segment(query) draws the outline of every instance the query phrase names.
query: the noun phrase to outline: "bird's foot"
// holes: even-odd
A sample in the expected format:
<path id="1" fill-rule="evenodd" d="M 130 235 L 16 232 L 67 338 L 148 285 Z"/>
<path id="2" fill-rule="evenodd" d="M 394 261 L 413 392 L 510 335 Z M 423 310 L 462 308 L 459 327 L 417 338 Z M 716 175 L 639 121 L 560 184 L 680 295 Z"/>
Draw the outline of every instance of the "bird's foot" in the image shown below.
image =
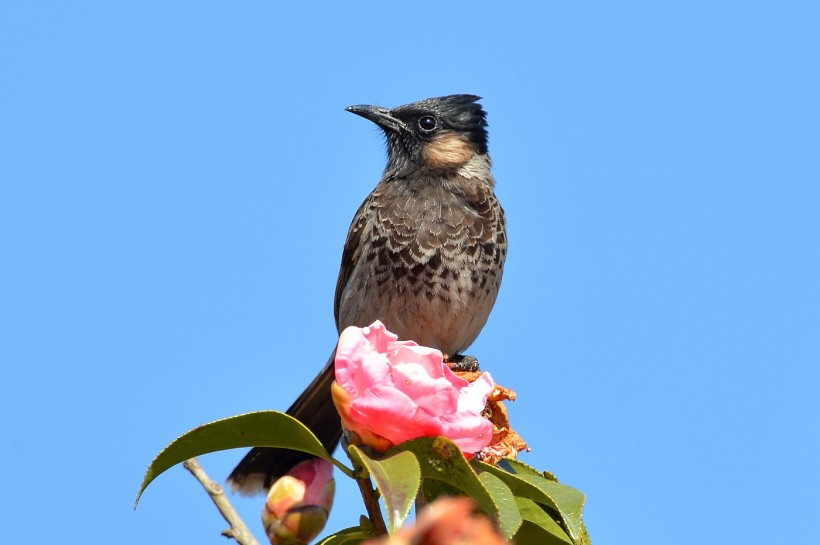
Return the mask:
<path id="1" fill-rule="evenodd" d="M 444 359 L 452 371 L 461 372 L 476 372 L 480 371 L 479 362 L 474 356 L 457 354 L 458 355 L 449 356 Z"/>

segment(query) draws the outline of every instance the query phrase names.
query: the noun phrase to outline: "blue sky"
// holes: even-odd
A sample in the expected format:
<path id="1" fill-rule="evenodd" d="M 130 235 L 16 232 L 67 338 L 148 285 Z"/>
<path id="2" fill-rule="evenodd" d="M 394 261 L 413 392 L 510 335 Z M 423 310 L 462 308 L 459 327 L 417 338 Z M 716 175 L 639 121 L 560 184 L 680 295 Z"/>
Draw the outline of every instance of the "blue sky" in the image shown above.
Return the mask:
<path id="1" fill-rule="evenodd" d="M 3 433 L 5 539 L 10 542 L 224 543 L 222 521 L 192 477 L 177 467 L 151 485 L 135 513 L 131 505 L 148 463 L 172 438 L 201 423 L 254 409 L 285 409 L 323 363 L 335 343 L 332 302 L 342 245 L 352 214 L 379 178 L 384 159 L 383 139 L 371 124 L 344 111 L 349 104 L 374 103 L 389 106 L 456 92 L 480 94 L 488 111 L 497 190 L 508 215 L 510 248 L 502 291 L 484 332 L 470 350 L 500 383 L 519 392 L 511 418 L 534 450 L 522 458 L 588 494 L 586 521 L 596 543 L 795 543 L 817 534 L 820 436 L 820 193 L 819 8 L 811 2 L 520 4 L 419 2 L 400 8 L 376 2 L 276 7 L 272 2 L 200 3 L 11 2 L 0 7 L 0 350 L 6 394 L 0 400 Z M 352 486 L 342 482 L 329 530 L 351 525 L 362 510 Z M 202 458 L 206 470 L 221 480 L 242 456 L 236 450 Z M 260 499 L 237 502 L 252 528 L 259 529 Z"/>

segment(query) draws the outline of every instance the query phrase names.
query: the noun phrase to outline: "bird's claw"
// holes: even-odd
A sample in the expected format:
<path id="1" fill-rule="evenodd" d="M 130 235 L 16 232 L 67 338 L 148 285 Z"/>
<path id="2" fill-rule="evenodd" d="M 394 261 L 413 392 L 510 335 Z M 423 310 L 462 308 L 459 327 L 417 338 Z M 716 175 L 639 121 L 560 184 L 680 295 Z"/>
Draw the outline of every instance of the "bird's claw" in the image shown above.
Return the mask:
<path id="1" fill-rule="evenodd" d="M 476 372 L 480 371 L 479 362 L 474 356 L 457 354 L 447 358 L 446 362 L 452 371 L 465 372 Z"/>

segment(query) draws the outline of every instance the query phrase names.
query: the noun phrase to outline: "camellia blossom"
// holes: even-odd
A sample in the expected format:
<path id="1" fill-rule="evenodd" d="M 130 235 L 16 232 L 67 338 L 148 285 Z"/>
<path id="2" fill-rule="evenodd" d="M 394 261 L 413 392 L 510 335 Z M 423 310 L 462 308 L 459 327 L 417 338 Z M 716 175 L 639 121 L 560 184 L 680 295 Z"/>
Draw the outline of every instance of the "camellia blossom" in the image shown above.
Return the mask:
<path id="1" fill-rule="evenodd" d="M 335 359 L 335 382 L 332 388 L 333 399 L 340 414 L 344 428 L 358 434 L 364 443 L 381 452 L 405 441 L 419 437 L 442 436 L 449 438 L 469 457 L 487 446 L 492 438 L 492 424 L 480 415 L 495 384 L 487 372 L 471 383 L 455 375 L 444 362 L 440 350 L 419 346 L 415 341 L 401 341 L 378 320 L 369 328 L 348 327 L 341 333 Z"/>
<path id="2" fill-rule="evenodd" d="M 298 545 L 308 543 L 320 534 L 326 523 L 332 506 L 335 490 L 335 483 L 332 463 L 316 458 L 298 464 L 271 486 L 262 514 L 262 522 L 272 545 Z"/>

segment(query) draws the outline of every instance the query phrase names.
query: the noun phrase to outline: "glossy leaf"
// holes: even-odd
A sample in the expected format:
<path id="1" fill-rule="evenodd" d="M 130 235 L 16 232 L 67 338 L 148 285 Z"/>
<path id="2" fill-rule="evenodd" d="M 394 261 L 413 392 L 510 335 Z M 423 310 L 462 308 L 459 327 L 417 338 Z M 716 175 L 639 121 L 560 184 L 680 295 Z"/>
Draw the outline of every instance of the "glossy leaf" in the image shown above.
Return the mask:
<path id="1" fill-rule="evenodd" d="M 573 545 L 572 541 L 567 534 L 540 505 L 529 499 L 517 497 L 516 502 L 524 522 L 512 541 L 517 545 Z"/>
<path id="2" fill-rule="evenodd" d="M 506 471 L 500 467 L 498 467 L 474 460 L 470 463 L 479 471 L 488 472 L 493 474 L 505 482 L 511 489 L 516 497 L 520 497 L 529 498 L 553 508 L 557 512 L 559 509 L 551 497 L 544 491 L 536 485 L 528 481 L 512 471 Z"/>
<path id="3" fill-rule="evenodd" d="M 519 528 L 523 521 L 517 505 L 516 500 L 511 490 L 501 479 L 490 473 L 486 472 L 482 472 L 478 476 L 481 481 L 489 492 L 498 508 L 501 518 L 507 522 L 514 533 Z M 504 536 L 508 538 L 511 536 Z"/>
<path id="4" fill-rule="evenodd" d="M 349 451 L 354 462 L 360 464 L 366 468 L 370 474 L 384 501 L 388 520 L 389 533 L 392 534 L 402 528 L 415 501 L 417 493 L 421 484 L 421 471 L 418 460 L 412 452 L 398 452 L 378 460 L 369 457 L 360 449 L 355 446 L 350 446 Z"/>
<path id="5" fill-rule="evenodd" d="M 478 477 L 464 457 L 459 448 L 451 441 L 442 437 L 420 438 L 405 442 L 393 448 L 389 453 L 408 451 L 414 454 L 419 462 L 421 470 L 422 478 L 442 481 L 476 500 L 481 508 L 498 522 L 502 535 L 508 540 L 515 533 L 521 521 L 520 517 L 511 516 L 503 511 L 482 480 Z"/>
<path id="6" fill-rule="evenodd" d="M 358 526 L 341 530 L 320 540 L 316 545 L 357 545 L 364 541 L 372 538 L 373 536 L 362 528 Z"/>
<path id="7" fill-rule="evenodd" d="M 446 483 L 445 481 L 427 478 L 422 480 L 422 492 L 425 504 L 431 503 L 441 496 L 453 496 L 464 495 L 464 493 L 459 489 Z"/>
<path id="8" fill-rule="evenodd" d="M 516 496 L 530 499 L 554 509 L 564 524 L 573 542 L 579 544 L 588 541 L 588 536 L 582 518 L 585 496 L 578 490 L 546 477 L 540 472 L 530 466 L 514 460 L 505 459 L 496 467 L 480 462 L 473 461 L 473 465 L 483 471 L 489 471 L 504 481 L 511 489 Z"/>
<path id="9" fill-rule="evenodd" d="M 567 542 L 562 541 L 551 534 L 547 533 L 543 528 L 532 522 L 525 519 L 518 531 L 513 537 L 511 541 L 513 545 L 566 545 Z"/>
<path id="10" fill-rule="evenodd" d="M 227 449 L 250 447 L 276 447 L 292 449 L 308 453 L 332 462 L 345 472 L 350 473 L 349 469 L 339 462 L 334 460 L 311 431 L 298 420 L 284 413 L 273 411 L 261 411 L 236 416 L 209 423 L 195 428 L 173 441 L 150 464 L 138 493 L 135 505 L 146 488 L 157 476 L 175 465 L 195 456 Z"/>

